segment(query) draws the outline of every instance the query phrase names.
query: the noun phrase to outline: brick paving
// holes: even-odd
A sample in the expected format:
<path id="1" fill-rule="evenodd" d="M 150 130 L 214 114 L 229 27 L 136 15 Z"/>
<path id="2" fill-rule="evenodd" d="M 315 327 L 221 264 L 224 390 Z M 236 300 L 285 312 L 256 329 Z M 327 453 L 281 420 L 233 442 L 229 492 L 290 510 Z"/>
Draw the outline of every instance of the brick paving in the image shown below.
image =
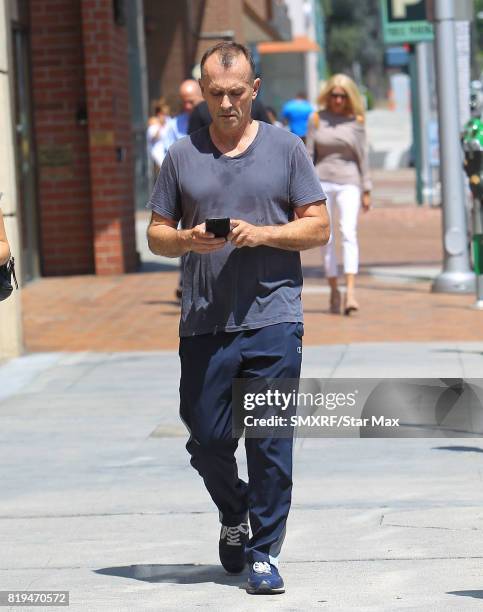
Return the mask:
<path id="1" fill-rule="evenodd" d="M 393 277 L 385 278 L 373 274 L 375 269 L 399 266 L 419 266 L 432 267 L 441 265 L 441 214 L 439 209 L 416 207 L 412 202 L 414 196 L 412 170 L 379 172 L 375 176 L 375 207 L 369 214 L 361 215 L 359 230 L 361 257 L 361 272 L 358 278 L 358 296 L 361 312 L 352 318 L 328 314 L 328 295 L 323 277 L 320 250 L 316 249 L 303 254 L 305 277 L 304 306 L 305 312 L 306 344 L 405 341 L 483 341 L 483 313 L 470 309 L 475 298 L 471 295 L 431 294 L 429 280 L 406 282 Z M 103 277 L 85 276 L 39 279 L 23 289 L 25 348 L 30 351 L 126 351 L 175 349 L 178 343 L 177 332 L 179 309 L 173 298 L 178 272 L 174 270 Z"/>

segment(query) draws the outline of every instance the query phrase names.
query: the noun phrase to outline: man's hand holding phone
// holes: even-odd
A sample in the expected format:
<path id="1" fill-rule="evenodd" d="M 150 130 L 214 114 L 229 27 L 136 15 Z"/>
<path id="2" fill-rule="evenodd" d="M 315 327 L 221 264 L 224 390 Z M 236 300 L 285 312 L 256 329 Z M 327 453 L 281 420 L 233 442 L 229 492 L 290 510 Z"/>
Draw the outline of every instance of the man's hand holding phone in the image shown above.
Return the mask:
<path id="1" fill-rule="evenodd" d="M 256 226 L 242 220 L 235 219 L 231 219 L 231 225 L 232 229 L 227 238 L 236 248 L 247 247 L 256 247 L 264 244 L 267 228 L 262 226 Z"/>
<path id="2" fill-rule="evenodd" d="M 196 226 L 190 230 L 189 245 L 189 250 L 201 254 L 205 254 L 217 251 L 224 247 L 226 243 L 226 239 L 223 237 L 216 237 L 214 233 L 207 231 L 205 223 L 203 223 Z"/>
<path id="3" fill-rule="evenodd" d="M 202 254 L 210 253 L 221 249 L 229 240 L 237 249 L 245 246 L 252 247 L 260 246 L 263 242 L 265 235 L 263 227 L 253 225 L 243 220 L 224 218 L 210 218 L 204 223 L 194 227 L 191 231 L 190 246 L 190 250 Z"/>
<path id="4" fill-rule="evenodd" d="M 222 237 L 226 240 L 231 228 L 230 222 L 230 218 L 208 218 L 205 223 L 206 231 L 212 234 L 217 238 Z"/>

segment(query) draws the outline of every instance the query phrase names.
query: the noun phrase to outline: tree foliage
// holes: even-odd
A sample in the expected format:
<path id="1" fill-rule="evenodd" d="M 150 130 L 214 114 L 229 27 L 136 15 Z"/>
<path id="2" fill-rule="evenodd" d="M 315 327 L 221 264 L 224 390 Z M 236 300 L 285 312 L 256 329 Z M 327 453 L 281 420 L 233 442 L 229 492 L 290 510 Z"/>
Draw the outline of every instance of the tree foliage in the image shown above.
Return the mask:
<path id="1" fill-rule="evenodd" d="M 483 18 L 478 18 L 478 14 L 483 14 L 483 0 L 475 0 L 475 19 L 473 32 L 474 34 L 473 46 L 475 55 L 474 60 L 474 70 L 476 73 L 475 75 L 478 79 L 483 71 Z"/>
<path id="2" fill-rule="evenodd" d="M 327 26 L 327 57 L 331 72 L 343 72 L 354 76 L 354 66 L 359 63 L 363 77 L 367 77 L 368 73 L 382 72 L 384 53 L 384 48 L 382 40 L 380 20 L 380 0 L 330 0 L 328 4 Z"/>
<path id="3" fill-rule="evenodd" d="M 353 64 L 358 55 L 357 51 L 361 46 L 361 34 L 360 30 L 356 25 L 344 24 L 334 25 L 330 28 L 327 44 L 327 52 L 330 69 L 332 73 L 345 72 L 351 72 Z"/>

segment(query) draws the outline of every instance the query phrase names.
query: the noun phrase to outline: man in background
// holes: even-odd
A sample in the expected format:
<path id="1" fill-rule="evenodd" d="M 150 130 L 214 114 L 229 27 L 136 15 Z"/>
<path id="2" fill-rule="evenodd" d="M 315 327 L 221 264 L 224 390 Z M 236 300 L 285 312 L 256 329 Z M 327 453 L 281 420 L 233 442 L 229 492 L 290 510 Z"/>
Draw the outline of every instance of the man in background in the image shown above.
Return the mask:
<path id="1" fill-rule="evenodd" d="M 189 79 L 182 82 L 179 89 L 179 94 L 182 105 L 182 112 L 171 119 L 169 123 L 164 138 L 165 148 L 167 151 L 172 144 L 188 134 L 188 125 L 190 116 L 194 109 L 202 100 L 202 94 L 198 83 L 194 79 Z"/>
<path id="2" fill-rule="evenodd" d="M 291 132 L 299 136 L 305 143 L 309 117 L 315 110 L 315 109 L 306 98 L 306 94 L 302 92 L 299 92 L 294 99 L 290 100 L 284 104 L 281 115 L 283 120 L 287 123 Z"/>
<path id="3" fill-rule="evenodd" d="M 167 126 L 166 131 L 163 137 L 165 152 L 167 152 L 170 146 L 188 134 L 188 125 L 190 116 L 195 108 L 203 99 L 200 87 L 197 81 L 193 79 L 189 79 L 182 82 L 179 89 L 179 94 L 182 104 L 182 112 L 171 119 Z M 180 272 L 178 286 L 175 291 L 175 298 L 180 301 L 182 294 L 182 275 L 180 266 Z"/>

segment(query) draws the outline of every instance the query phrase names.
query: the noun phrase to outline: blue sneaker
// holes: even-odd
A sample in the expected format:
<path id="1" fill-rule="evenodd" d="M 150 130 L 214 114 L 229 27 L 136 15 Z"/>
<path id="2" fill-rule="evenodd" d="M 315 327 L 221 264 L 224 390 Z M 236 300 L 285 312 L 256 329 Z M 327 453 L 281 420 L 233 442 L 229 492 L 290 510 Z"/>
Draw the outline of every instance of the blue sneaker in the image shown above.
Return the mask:
<path id="1" fill-rule="evenodd" d="M 276 567 L 268 562 L 257 561 L 251 566 L 246 591 L 250 594 L 279 594 L 285 592 L 283 580 Z"/>
<path id="2" fill-rule="evenodd" d="M 245 547 L 249 538 L 249 525 L 245 521 L 236 526 L 228 526 L 222 525 L 219 542 L 219 553 L 221 564 L 228 573 L 233 574 L 239 574 L 244 570 L 246 563 Z"/>

